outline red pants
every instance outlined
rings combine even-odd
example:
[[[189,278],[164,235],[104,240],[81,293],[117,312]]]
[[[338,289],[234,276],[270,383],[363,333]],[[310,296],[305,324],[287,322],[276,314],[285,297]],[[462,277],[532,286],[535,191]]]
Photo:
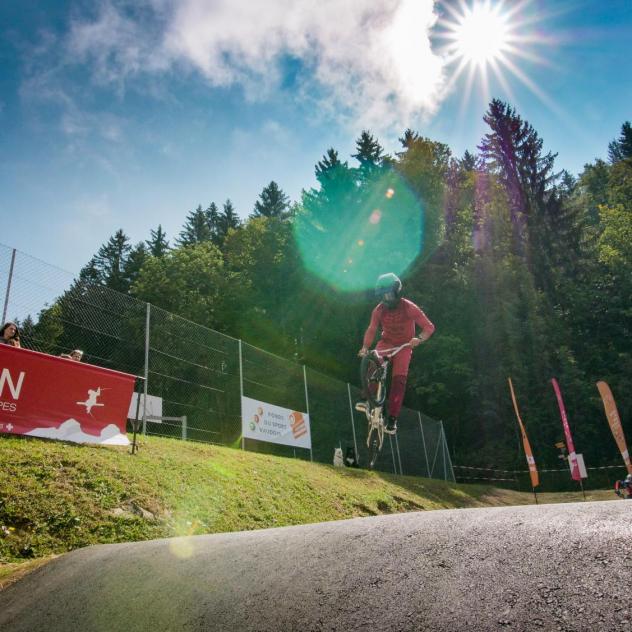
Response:
[[[388,409],[388,414],[395,417],[399,416],[403,402],[407,380],[407,376],[412,355],[412,348],[404,348],[391,359],[391,385],[389,394]],[[381,353],[384,350],[399,346],[387,343],[380,339],[376,347],[377,351]]]

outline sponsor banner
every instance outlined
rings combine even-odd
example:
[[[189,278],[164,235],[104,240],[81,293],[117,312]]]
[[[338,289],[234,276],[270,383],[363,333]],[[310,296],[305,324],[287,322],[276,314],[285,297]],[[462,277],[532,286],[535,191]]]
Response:
[[[508,381],[515,413],[517,418],[522,437],[523,445],[531,479],[531,482],[533,489],[539,485],[539,476],[526,431],[520,416],[514,391],[511,378],[508,378]]]
[[[138,407],[138,418],[140,421],[143,417],[143,408],[146,400],[146,415],[149,417],[162,417],[162,407],[163,401],[161,397],[149,395],[145,396],[144,393],[137,393],[133,392],[127,415],[128,420],[136,420],[136,413]],[[160,420],[152,419],[152,423],[161,423]],[[140,405],[138,405],[138,399],[140,396]]]
[[[596,383],[603,402],[606,415],[613,435],[628,471],[632,475],[632,465],[625,438],[616,404],[610,388],[605,381],[600,381]]]
[[[584,479],[588,478],[587,468],[586,468],[583,456],[583,454],[576,454],[576,457],[580,475],[581,478]]]
[[[560,389],[556,379],[552,377],[551,382],[553,386],[558,403],[565,435],[568,454],[568,460],[572,478],[580,482],[581,478],[578,462],[566,413]]]
[[[309,420],[309,415],[302,412],[283,408],[242,396],[242,433],[244,438],[269,442],[307,449],[311,449],[311,438]]]
[[[5,345],[0,345],[0,433],[10,433],[83,443],[93,443],[115,445],[128,445],[129,441],[125,433],[126,419],[135,382],[135,376],[67,359]]]

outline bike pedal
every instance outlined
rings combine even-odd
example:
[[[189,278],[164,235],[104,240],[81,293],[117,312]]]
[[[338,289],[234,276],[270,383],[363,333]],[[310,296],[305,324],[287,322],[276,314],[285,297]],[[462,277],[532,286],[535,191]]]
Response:
[[[397,431],[397,428],[390,430],[385,428],[384,431],[387,434],[392,435],[396,435]]]

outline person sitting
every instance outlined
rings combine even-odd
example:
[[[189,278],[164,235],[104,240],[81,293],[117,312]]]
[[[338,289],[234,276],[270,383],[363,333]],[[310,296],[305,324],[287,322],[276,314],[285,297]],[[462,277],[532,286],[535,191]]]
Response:
[[[79,362],[81,362],[83,357],[84,352],[82,350],[76,349],[68,353],[69,354],[65,353],[60,354],[60,357],[73,360]]]
[[[9,321],[4,324],[0,330],[0,344],[7,344],[13,346],[17,348],[21,348],[20,339],[20,332],[18,326],[13,322]]]

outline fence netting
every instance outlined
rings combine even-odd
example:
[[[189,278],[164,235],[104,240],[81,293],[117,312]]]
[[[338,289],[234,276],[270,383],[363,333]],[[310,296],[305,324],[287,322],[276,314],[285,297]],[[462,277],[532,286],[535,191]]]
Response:
[[[331,464],[337,447],[345,454],[352,450],[361,466],[367,463],[367,422],[364,414],[355,410],[355,404],[361,397],[360,389],[314,370],[192,322],[177,315],[72,274],[0,244],[0,286],[2,293],[4,319],[19,323],[23,347],[55,355],[78,348],[84,350],[84,361],[142,377],[146,394],[161,401],[161,414],[147,414],[140,430],[146,434],[213,443],[284,456]],[[442,423],[417,412],[403,408],[396,437],[387,436],[375,469],[387,472],[455,481]],[[311,432],[311,450],[242,438],[241,395],[280,407],[309,413]]]

